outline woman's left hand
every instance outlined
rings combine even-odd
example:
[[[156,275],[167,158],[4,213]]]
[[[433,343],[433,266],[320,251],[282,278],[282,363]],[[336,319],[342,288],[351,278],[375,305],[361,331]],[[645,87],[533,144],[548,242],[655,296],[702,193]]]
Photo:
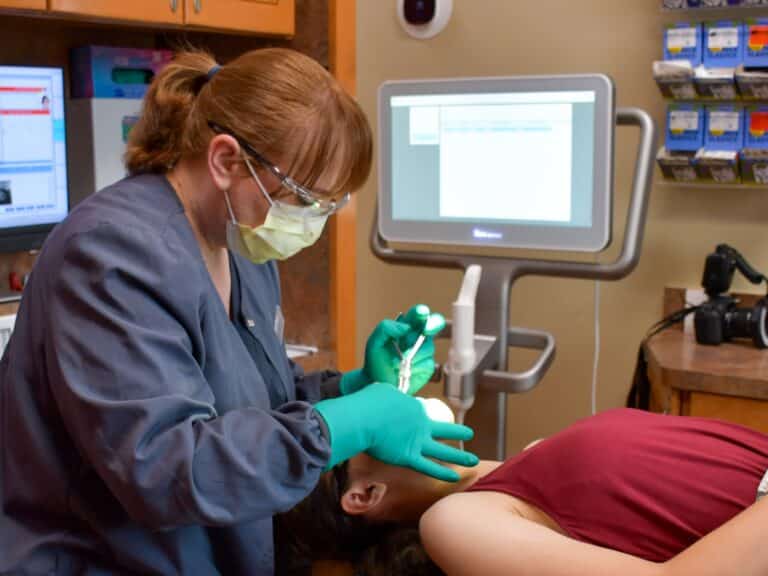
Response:
[[[386,319],[379,323],[367,341],[364,368],[343,374],[341,385],[342,394],[351,393],[373,382],[384,382],[397,386],[402,358],[415,343],[420,335],[425,334],[425,340],[413,358],[408,394],[416,394],[430,379],[435,369],[433,337],[444,327],[444,319],[438,315],[431,314],[428,306],[420,304],[411,308],[405,315],[401,315],[395,320]],[[429,329],[426,323],[431,319]]]

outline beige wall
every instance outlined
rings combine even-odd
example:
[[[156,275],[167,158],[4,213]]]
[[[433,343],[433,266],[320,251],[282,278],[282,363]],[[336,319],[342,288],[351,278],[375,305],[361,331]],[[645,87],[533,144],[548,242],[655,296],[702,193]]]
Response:
[[[358,0],[358,95],[371,120],[376,118],[376,90],[381,81],[403,78],[601,72],[615,78],[618,106],[638,106],[649,111],[663,129],[663,102],[651,78],[651,62],[661,54],[661,24],[670,17],[661,12],[659,0],[454,0],[453,20],[441,35],[429,41],[411,40],[397,25],[393,0]],[[629,386],[639,341],[646,330],[660,315],[663,285],[698,285],[705,255],[719,242],[729,242],[744,252],[757,267],[768,272],[768,247],[765,240],[768,195],[765,191],[688,189],[654,185],[641,263],[632,275],[620,282],[601,284],[601,343],[598,394],[598,410],[621,406]],[[558,341],[558,356],[547,378],[530,394],[509,397],[509,448],[514,451],[533,439],[553,432],[589,413],[593,339],[592,325],[594,284],[588,281],[524,278],[512,293],[511,320],[517,325],[553,331]],[[392,316],[418,301],[447,314],[459,287],[461,272],[396,266],[376,260],[367,245],[377,187],[375,169],[358,202],[358,353],[361,357],[366,336],[380,319]],[[616,165],[616,211],[614,238],[621,238],[637,138],[631,128],[618,131]],[[602,258],[614,258],[619,246],[614,246]]]

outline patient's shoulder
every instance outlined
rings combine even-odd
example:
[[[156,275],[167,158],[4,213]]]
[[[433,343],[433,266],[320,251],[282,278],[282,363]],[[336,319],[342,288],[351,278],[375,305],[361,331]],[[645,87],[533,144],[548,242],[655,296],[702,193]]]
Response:
[[[452,574],[502,574],[509,575],[537,573],[519,557],[508,558],[506,554],[521,549],[518,545],[530,541],[530,531],[541,523],[529,518],[527,503],[506,494],[490,492],[465,492],[451,495],[437,502],[422,516],[419,527],[420,537],[429,556],[446,572]],[[513,559],[520,571],[510,571],[509,564]],[[554,535],[556,531],[546,530],[546,534]]]
[[[455,493],[441,499],[430,507],[421,517],[420,530],[435,530],[449,521],[453,523],[460,522],[464,519],[480,515],[489,510],[502,511],[510,515],[541,523],[544,515],[540,510],[518,498],[501,492],[484,491]]]
[[[485,518],[482,524],[492,522],[500,517],[517,517],[519,513],[513,505],[512,498],[504,494],[488,492],[462,492],[449,495],[432,505],[421,517],[419,524],[419,531],[422,542],[430,556],[445,569],[440,559],[452,557],[457,549],[464,545],[466,538],[473,540],[478,527],[477,522],[479,518]]]
[[[427,532],[441,532],[446,523],[454,523],[479,515],[481,516],[489,511],[502,512],[512,517],[518,517],[549,528],[561,533],[565,533],[561,527],[548,515],[537,507],[519,498],[502,492],[485,491],[468,492],[456,493],[443,498],[431,506],[422,516],[420,524],[422,539]]]
[[[526,504],[517,498],[502,493],[477,491],[479,492],[461,492],[452,494],[441,499],[435,503],[422,516],[433,515],[443,518],[448,515],[454,516],[469,513],[474,514],[481,507],[487,506],[505,510],[511,513],[520,515],[521,508],[519,504]]]

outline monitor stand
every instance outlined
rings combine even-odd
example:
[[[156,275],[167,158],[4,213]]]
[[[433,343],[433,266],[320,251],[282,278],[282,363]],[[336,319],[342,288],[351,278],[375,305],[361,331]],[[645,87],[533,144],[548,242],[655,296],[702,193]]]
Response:
[[[509,326],[509,310],[510,292],[517,278],[528,275],[615,281],[627,276],[639,262],[650,191],[656,140],[655,124],[647,112],[634,108],[617,109],[616,122],[618,126],[637,126],[641,131],[621,253],[614,262],[607,263],[476,256],[462,254],[395,250],[385,244],[377,230],[378,214],[374,215],[371,237],[371,248],[375,255],[383,260],[400,264],[466,269],[473,264],[479,264],[483,270],[477,296],[476,317],[476,342],[491,339],[496,350],[487,346],[484,351],[487,362],[479,361],[474,372],[466,377],[475,400],[465,419],[475,430],[475,438],[469,446],[479,457],[505,460],[506,454],[507,394],[528,391],[541,380],[554,355],[554,337],[548,333]],[[534,348],[544,350],[533,368],[517,374],[506,371],[509,347]]]

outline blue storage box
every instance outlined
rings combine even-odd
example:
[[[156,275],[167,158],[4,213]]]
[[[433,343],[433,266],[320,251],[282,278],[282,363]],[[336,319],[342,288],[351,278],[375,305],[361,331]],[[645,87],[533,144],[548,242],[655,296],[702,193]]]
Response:
[[[709,68],[702,66],[695,68],[695,74],[694,81],[697,94],[702,98],[708,100],[733,101],[738,99],[738,93],[735,78],[735,68]]]
[[[768,67],[768,18],[757,18],[748,20],[745,25],[745,41],[744,64],[744,68],[752,68]]]
[[[695,154],[693,162],[698,181],[710,182],[722,184],[732,184],[739,183],[741,180],[739,165],[739,152],[735,150],[713,150],[701,149]]]
[[[742,177],[742,182],[749,184],[764,185],[768,184],[768,150],[764,149],[744,149],[740,154],[740,170]]]
[[[708,150],[722,150],[739,151],[744,145],[744,112],[742,107],[734,104],[718,104],[705,107],[705,125],[704,148]]]
[[[679,182],[694,182],[697,178],[694,162],[695,153],[691,152],[671,152],[662,146],[657,154],[657,163],[664,179]]]
[[[681,103],[668,105],[665,143],[666,149],[672,152],[683,151],[696,151],[704,145],[704,123],[703,106],[696,104]]]
[[[714,22],[706,22],[704,29],[704,40],[703,63],[705,67],[714,68],[735,68],[743,63],[744,55],[744,27],[741,22],[733,20],[722,20]]]
[[[680,22],[667,25],[664,31],[664,60],[687,60],[694,66],[699,66],[702,62],[703,44],[702,33],[702,24]]]
[[[752,68],[748,70],[742,67],[738,67],[735,72],[736,80],[742,100],[753,100],[764,101],[768,100],[768,71],[762,69]]]
[[[715,8],[738,6],[750,2],[757,3],[761,0],[693,0],[688,0],[690,8],[692,3],[696,5],[692,7]]]
[[[755,105],[745,107],[745,135],[744,148],[753,149],[768,149],[768,105]]]
[[[750,4],[748,3],[758,4],[761,0],[681,0],[686,4],[688,8],[717,8],[737,6],[744,4]],[[768,3],[768,0],[762,0],[766,3]]]

